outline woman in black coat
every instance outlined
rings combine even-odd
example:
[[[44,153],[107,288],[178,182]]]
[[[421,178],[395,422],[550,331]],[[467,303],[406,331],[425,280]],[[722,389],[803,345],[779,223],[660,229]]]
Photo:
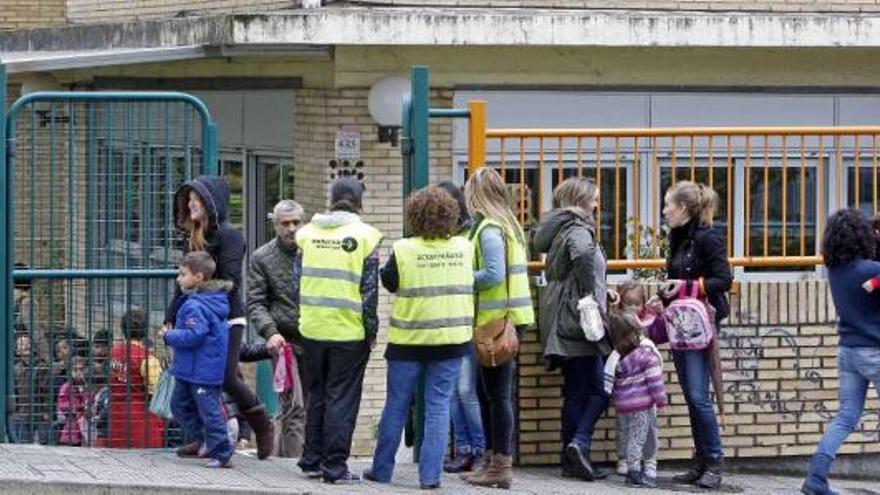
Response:
[[[233,287],[229,294],[230,317],[229,324],[229,343],[223,390],[232,398],[255,432],[257,443],[258,458],[263,459],[272,454],[274,439],[274,427],[265,409],[256,396],[247,386],[238,373],[239,354],[246,322],[244,308],[241,297],[242,267],[246,248],[243,236],[228,223],[227,214],[230,196],[229,186],[222,177],[201,176],[181,186],[175,195],[174,208],[176,226],[186,233],[185,251],[207,251],[213,258],[217,266],[215,278],[232,282]],[[173,324],[183,294],[177,285],[175,296],[166,312],[165,321],[166,326]],[[179,448],[177,454],[183,457],[199,455],[200,442],[193,442]]]
[[[716,336],[719,323],[730,314],[727,294],[733,281],[724,239],[711,227],[718,195],[710,187],[684,180],[671,186],[665,196],[664,216],[671,230],[669,234],[670,249],[667,261],[667,274],[671,284],[664,295],[668,300],[678,295],[683,284],[699,284],[700,292],[715,309]],[[713,364],[717,366],[717,337],[714,344],[703,350],[673,350],[672,355],[679,381],[687,402],[696,455],[695,466],[688,472],[674,477],[677,482],[694,483],[704,488],[716,489],[720,486],[723,462],[723,451],[720,432],[709,388]]]

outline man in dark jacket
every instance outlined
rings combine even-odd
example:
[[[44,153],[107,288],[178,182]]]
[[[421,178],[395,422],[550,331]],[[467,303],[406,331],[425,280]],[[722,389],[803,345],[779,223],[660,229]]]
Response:
[[[250,258],[248,273],[247,304],[247,315],[261,337],[266,338],[268,350],[277,356],[286,341],[291,344],[295,355],[294,368],[296,375],[293,388],[290,392],[281,393],[282,411],[280,419],[280,435],[276,443],[277,455],[284,457],[301,457],[304,440],[305,420],[305,403],[302,384],[303,370],[297,363],[303,361],[302,341],[298,328],[299,304],[299,279],[301,271],[301,260],[295,240],[295,234],[304,219],[304,210],[300,204],[291,200],[283,200],[275,205],[272,216],[276,237],[256,250]]]

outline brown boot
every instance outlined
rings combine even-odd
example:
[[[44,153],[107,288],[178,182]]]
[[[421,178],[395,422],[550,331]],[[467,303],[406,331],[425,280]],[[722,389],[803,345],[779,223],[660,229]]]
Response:
[[[490,464],[484,475],[466,480],[467,483],[477,486],[490,487],[495,487],[503,489],[510,489],[513,480],[512,463],[512,456],[507,456],[499,454],[495,454],[492,459]]]
[[[274,424],[267,414],[264,405],[258,405],[244,412],[244,415],[248,423],[254,431],[257,445],[257,455],[260,460],[264,459],[270,456],[274,449]]]
[[[473,471],[467,472],[463,472],[459,475],[462,480],[466,481],[471,478],[475,478],[484,475],[488,469],[493,455],[492,451],[488,450],[484,451],[482,459],[479,463],[479,465],[475,466]]]

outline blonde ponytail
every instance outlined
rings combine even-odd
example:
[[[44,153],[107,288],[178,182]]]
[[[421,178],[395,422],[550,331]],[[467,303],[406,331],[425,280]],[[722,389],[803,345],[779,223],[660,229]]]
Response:
[[[687,212],[690,217],[699,221],[702,225],[711,226],[713,222],[718,199],[718,195],[712,188],[701,183],[698,184],[691,181],[680,181],[671,186],[668,190],[671,202],[684,205]]]

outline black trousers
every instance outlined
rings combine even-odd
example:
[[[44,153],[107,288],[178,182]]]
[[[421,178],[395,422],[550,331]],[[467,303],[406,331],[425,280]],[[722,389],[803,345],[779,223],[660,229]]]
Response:
[[[259,405],[259,401],[254,392],[249,389],[239,373],[239,365],[240,351],[243,335],[245,329],[245,325],[235,325],[230,327],[229,332],[229,344],[223,386],[223,391],[227,393],[238,407],[240,412],[245,412]]]
[[[515,359],[494,368],[488,368],[480,366],[477,382],[477,393],[481,411],[484,431],[486,435],[486,449],[502,455],[508,456],[513,454],[513,433],[514,425],[513,392],[515,373]]]
[[[303,338],[306,374],[304,383],[308,392],[306,423],[306,437],[303,455],[298,464],[303,470],[310,471],[320,470],[325,481],[334,481],[342,477],[348,470],[347,461],[350,453],[352,438],[356,423],[361,399],[363,378],[370,353],[367,341],[351,342],[322,342]]]

